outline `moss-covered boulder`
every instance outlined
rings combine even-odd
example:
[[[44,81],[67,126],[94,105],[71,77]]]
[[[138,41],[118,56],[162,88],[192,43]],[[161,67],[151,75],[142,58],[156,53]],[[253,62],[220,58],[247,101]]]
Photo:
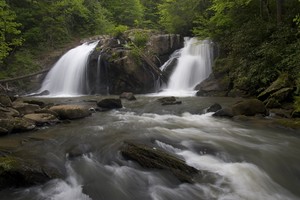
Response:
[[[138,163],[143,167],[148,168],[162,169],[170,172],[181,181],[189,183],[194,183],[197,176],[201,175],[201,172],[194,168],[188,165],[182,160],[168,153],[163,150],[143,144],[139,144],[130,142],[126,142],[123,146],[121,150],[122,155],[127,159],[136,161]]]
[[[20,113],[16,110],[10,107],[1,107],[0,105],[0,118],[3,119],[14,117],[16,117],[20,116]]]
[[[77,119],[84,118],[91,115],[91,113],[87,107],[79,105],[58,105],[50,108],[49,110],[54,112],[57,113],[60,119],[68,119],[72,120],[73,119]]]
[[[0,188],[17,187],[25,187],[34,185],[38,184],[42,184],[52,179],[57,178],[62,178],[62,174],[61,174],[55,169],[51,168],[47,166],[41,166],[38,162],[31,160],[24,160],[17,157],[9,156],[7,157],[0,157]]]
[[[24,118],[16,117],[14,118],[0,119],[0,127],[7,130],[7,133],[16,132],[24,132],[32,130],[36,128],[35,123],[32,121]]]

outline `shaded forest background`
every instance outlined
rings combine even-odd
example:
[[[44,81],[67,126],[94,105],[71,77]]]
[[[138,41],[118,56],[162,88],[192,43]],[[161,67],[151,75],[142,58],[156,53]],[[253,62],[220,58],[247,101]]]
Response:
[[[108,34],[117,36],[121,33],[131,28],[152,29],[168,33],[177,33],[183,36],[196,36],[202,38],[211,38],[219,47],[219,54],[215,64],[214,70],[225,74],[233,88],[246,92],[251,95],[256,95],[271,84],[281,74],[286,73],[295,87],[294,92],[295,105],[300,106],[300,11],[300,0],[164,0],[35,0],[0,0],[0,79],[22,75],[43,69],[38,60],[43,56],[58,48],[63,47],[81,38],[95,35]]]

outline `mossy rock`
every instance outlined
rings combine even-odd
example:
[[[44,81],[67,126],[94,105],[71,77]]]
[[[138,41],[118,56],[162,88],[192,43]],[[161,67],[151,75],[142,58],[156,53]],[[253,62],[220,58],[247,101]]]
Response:
[[[278,91],[283,88],[291,88],[292,85],[290,81],[289,75],[286,73],[282,73],[277,79],[277,80],[272,83],[268,88],[258,95],[258,99],[263,101],[267,99],[270,95]]]
[[[300,119],[288,119],[282,118],[284,119],[275,119],[275,123],[276,123],[284,127],[293,129],[298,131],[299,129],[300,131]]]
[[[43,184],[51,179],[57,178],[61,178],[63,176],[56,170],[48,167],[42,166],[37,162],[33,160],[24,160],[20,158],[11,156],[6,156],[4,157],[0,157],[0,188],[19,187],[26,187],[39,184]]]
[[[9,96],[2,94],[0,94],[0,105],[7,106],[12,106],[12,102],[10,98],[9,97]]]

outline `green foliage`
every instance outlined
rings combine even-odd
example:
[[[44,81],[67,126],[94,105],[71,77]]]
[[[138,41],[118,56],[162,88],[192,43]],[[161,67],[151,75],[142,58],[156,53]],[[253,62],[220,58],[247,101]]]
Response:
[[[161,4],[158,7],[160,16],[160,20],[159,22],[165,29],[167,31],[171,33],[179,33],[183,35],[190,35],[193,27],[193,22],[197,17],[198,13],[205,10],[207,6],[207,5],[206,1],[200,0],[192,0],[188,1],[176,0],[163,0]]]
[[[143,13],[143,7],[140,1],[141,0],[125,0],[127,1],[121,0],[113,0],[109,1],[105,0],[100,0],[101,5],[103,5],[111,14],[112,18],[115,23],[132,27],[136,24],[140,23],[142,21]]]
[[[124,34],[124,32],[128,30],[128,26],[122,25],[118,25],[116,26],[109,31],[109,33],[115,37],[119,38],[120,37]]]
[[[135,45],[136,46],[139,48],[145,48],[147,43],[149,40],[149,33],[148,33],[144,31],[137,31],[135,32],[134,33],[133,38],[133,42]]]
[[[21,24],[18,23],[14,20],[16,20],[16,16],[15,14],[6,3],[4,0],[0,0],[0,51],[0,63],[2,63],[4,58],[6,58],[14,47],[19,46],[22,44],[22,38],[19,36],[21,32],[20,32],[19,28]]]

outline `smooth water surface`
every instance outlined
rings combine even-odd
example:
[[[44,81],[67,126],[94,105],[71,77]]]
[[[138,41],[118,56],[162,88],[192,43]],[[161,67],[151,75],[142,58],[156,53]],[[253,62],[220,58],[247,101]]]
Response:
[[[29,188],[0,190],[0,199],[5,200],[106,200],[209,200],[213,199],[224,200],[293,200],[300,199],[300,137],[298,132],[271,125],[268,119],[241,121],[211,117],[212,113],[205,113],[205,109],[216,101],[225,106],[239,99],[218,98],[181,97],[182,105],[162,106],[156,101],[157,97],[137,96],[138,101],[123,101],[124,109],[93,113],[90,117],[65,124],[61,124],[34,132],[0,138],[3,141],[16,139],[27,141],[15,149],[14,154],[38,159],[61,170],[66,170],[67,178],[53,180],[45,184]],[[125,160],[120,153],[120,148],[127,140],[153,145],[181,158],[189,165],[216,175],[217,179],[200,182],[195,184],[181,183],[169,172],[156,169],[147,169],[143,168],[133,161]],[[93,105],[92,101],[84,101],[75,97],[74,99],[64,99],[63,103],[77,103]],[[75,151],[82,153],[77,157],[71,159],[68,154]],[[86,97],[91,99],[95,99],[103,97]]]

